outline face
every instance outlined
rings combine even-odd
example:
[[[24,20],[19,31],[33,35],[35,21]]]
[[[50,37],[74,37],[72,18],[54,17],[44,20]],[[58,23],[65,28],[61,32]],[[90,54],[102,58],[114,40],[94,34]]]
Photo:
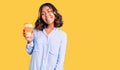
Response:
[[[55,16],[53,10],[47,6],[44,6],[42,9],[41,15],[42,13],[42,19],[43,19],[45,23],[49,25],[49,24],[53,24],[55,19]]]

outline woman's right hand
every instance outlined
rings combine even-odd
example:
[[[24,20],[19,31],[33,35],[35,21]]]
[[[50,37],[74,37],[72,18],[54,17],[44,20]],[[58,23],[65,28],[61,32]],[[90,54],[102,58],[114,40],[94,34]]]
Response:
[[[31,43],[32,41],[33,33],[32,31],[31,35],[28,36],[26,32],[23,30],[23,35],[27,42],[27,43]]]

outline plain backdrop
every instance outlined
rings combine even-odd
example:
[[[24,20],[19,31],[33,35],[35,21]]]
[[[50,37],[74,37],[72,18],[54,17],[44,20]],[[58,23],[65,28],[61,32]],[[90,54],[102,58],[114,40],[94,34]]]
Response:
[[[38,16],[38,10],[41,4],[46,3],[44,2],[49,2],[54,4],[63,17],[64,26],[61,29],[67,33],[68,40],[66,53],[64,65],[64,70],[120,70],[120,1],[118,0],[1,0],[0,3],[0,70],[28,70],[31,56],[26,53],[25,46],[26,42],[23,36],[22,37],[22,32],[24,23],[29,22],[33,24],[33,26]]]

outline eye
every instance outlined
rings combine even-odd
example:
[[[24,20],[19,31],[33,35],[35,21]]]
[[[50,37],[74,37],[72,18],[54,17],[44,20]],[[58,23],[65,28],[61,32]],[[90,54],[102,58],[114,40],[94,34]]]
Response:
[[[51,11],[48,11],[49,14]]]
[[[46,15],[43,13],[41,13],[41,15]]]
[[[50,13],[53,11],[49,10],[46,12]]]
[[[45,14],[40,14],[43,15]]]

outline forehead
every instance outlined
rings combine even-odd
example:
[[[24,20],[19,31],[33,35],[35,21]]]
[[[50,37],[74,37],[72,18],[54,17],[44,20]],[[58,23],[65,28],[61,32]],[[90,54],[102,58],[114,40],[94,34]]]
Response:
[[[48,6],[44,6],[42,9],[42,13],[43,11],[52,10],[49,6]]]

